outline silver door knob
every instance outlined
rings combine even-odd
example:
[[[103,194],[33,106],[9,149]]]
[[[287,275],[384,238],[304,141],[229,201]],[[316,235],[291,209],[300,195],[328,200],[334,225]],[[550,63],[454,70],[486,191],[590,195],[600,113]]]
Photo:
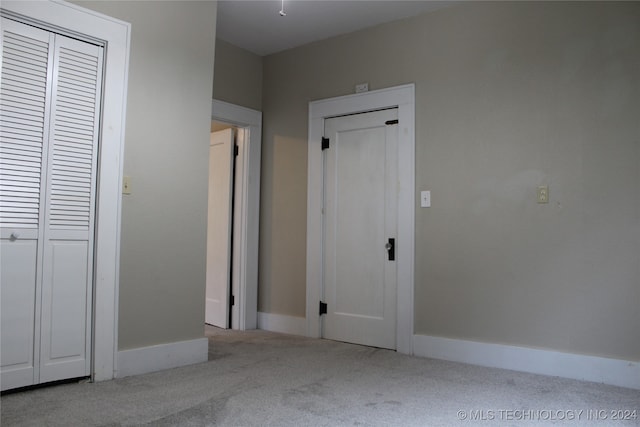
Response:
[[[389,250],[393,249],[393,245],[390,243],[386,243],[385,245],[385,249],[388,251],[391,251]]]
[[[9,239],[11,240],[9,241],[14,241],[18,239],[19,235],[20,234],[16,232],[12,232]]]

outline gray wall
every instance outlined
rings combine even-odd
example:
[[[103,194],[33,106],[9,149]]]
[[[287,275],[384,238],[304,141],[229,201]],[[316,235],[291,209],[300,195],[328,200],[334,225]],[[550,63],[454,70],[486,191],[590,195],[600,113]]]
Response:
[[[260,111],[262,107],[262,95],[263,61],[261,57],[253,53],[235,46],[217,38],[216,43],[214,80],[213,89],[213,98]]]
[[[306,181],[308,101],[352,93],[354,84],[367,81],[371,90],[412,82],[416,83],[416,190],[431,189],[433,208],[416,210],[415,332],[422,334],[544,348],[640,361],[640,266],[640,3],[471,2],[418,17],[327,40],[264,58],[264,126],[260,258],[260,311],[300,316],[305,314]],[[536,186],[549,185],[550,204],[536,204]]]
[[[125,142],[124,174],[132,177],[132,195],[123,196],[119,303],[119,350],[202,337],[204,317],[208,152],[217,2],[153,1],[117,2],[113,1],[87,2],[81,1],[80,5],[132,23],[132,30]]]

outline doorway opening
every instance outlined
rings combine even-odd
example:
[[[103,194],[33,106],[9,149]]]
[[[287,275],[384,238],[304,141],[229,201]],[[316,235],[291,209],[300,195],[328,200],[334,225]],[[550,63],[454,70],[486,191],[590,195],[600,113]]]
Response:
[[[207,286],[205,310],[205,323],[220,327],[242,330],[257,328],[257,290],[261,138],[261,126],[262,116],[260,112],[213,99],[212,112],[209,169],[209,207],[207,241]]]

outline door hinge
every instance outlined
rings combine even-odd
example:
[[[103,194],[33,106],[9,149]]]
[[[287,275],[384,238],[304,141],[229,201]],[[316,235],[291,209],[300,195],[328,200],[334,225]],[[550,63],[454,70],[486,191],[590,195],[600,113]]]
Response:
[[[235,297],[234,295],[230,295],[230,306],[234,306],[235,304]]]
[[[400,122],[397,119],[395,120],[390,120],[385,122],[386,125],[392,125],[397,124]]]
[[[321,301],[319,303],[319,315],[327,314],[327,304]]]
[[[395,261],[395,238],[390,238],[389,237],[388,242],[385,246],[386,251],[387,249],[388,256],[388,260],[391,261]]]
[[[239,148],[237,144],[234,144],[234,156],[236,156],[236,158],[239,154]]]
[[[322,144],[321,146],[322,150],[328,149],[330,145],[330,139],[325,137],[322,137]]]

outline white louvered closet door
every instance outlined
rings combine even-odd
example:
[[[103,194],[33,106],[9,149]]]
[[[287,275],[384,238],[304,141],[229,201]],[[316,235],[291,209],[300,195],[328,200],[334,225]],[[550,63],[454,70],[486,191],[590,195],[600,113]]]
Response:
[[[0,211],[1,247],[0,257],[1,281],[1,385],[3,390],[33,384],[90,375],[93,243],[97,153],[102,64],[102,48],[2,18],[2,65],[0,79]]]

